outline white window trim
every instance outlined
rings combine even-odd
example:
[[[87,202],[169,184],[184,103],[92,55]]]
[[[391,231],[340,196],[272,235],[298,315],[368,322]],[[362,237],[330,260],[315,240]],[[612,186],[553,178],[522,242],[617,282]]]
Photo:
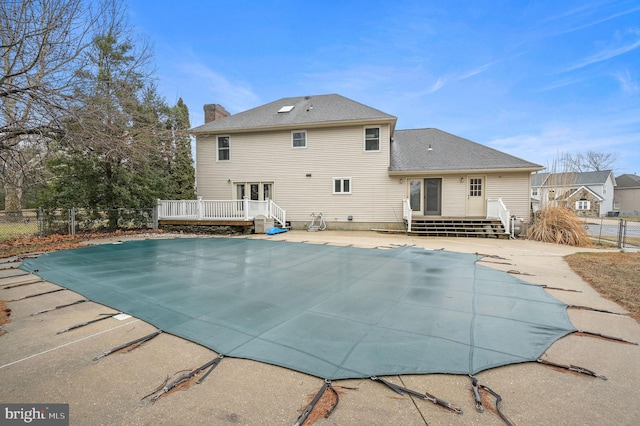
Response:
[[[306,149],[308,145],[307,132],[306,130],[295,130],[291,132],[291,145],[292,149]],[[303,133],[305,137],[304,138],[304,146],[294,146],[294,134],[297,133]]]
[[[219,162],[230,162],[231,160],[230,151],[231,143],[231,139],[230,135],[217,135],[215,141],[216,143],[215,147],[216,151],[216,161]],[[227,159],[220,159],[220,152],[219,139],[222,138],[226,138],[224,137],[228,138],[229,144],[228,148],[227,149],[229,154],[229,158]]]
[[[591,206],[591,202],[588,200],[577,200],[575,206],[576,210],[584,211],[585,210],[590,210]],[[581,207],[584,203],[584,208],[581,208]]]
[[[332,181],[332,190],[333,194],[338,195],[345,195],[350,194],[352,193],[353,185],[352,178],[350,177],[334,177]],[[336,181],[341,181],[341,189],[345,188],[344,187],[344,181],[345,181],[348,180],[349,182],[349,191],[344,191],[336,192],[335,188],[336,184]]]
[[[381,144],[382,134],[381,127],[379,126],[367,126],[363,127],[363,148],[364,152],[380,152],[382,143]],[[378,129],[378,149],[376,150],[368,150],[367,147],[367,134],[366,136],[367,129],[375,129],[373,128]]]

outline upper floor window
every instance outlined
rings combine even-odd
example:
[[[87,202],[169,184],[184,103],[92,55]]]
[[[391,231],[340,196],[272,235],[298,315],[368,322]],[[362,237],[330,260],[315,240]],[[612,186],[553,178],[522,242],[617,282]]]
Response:
[[[306,131],[293,131],[292,134],[292,147],[295,148],[306,148],[307,144],[306,137]]]
[[[333,179],[334,185],[333,193],[336,194],[350,194],[351,192],[351,178],[335,178]]]
[[[365,128],[365,151],[380,151],[380,127],[372,127],[370,128]]]
[[[219,136],[217,139],[217,161],[230,161],[230,136]]]
[[[538,194],[538,188],[532,188],[532,194],[533,196],[537,196]]]

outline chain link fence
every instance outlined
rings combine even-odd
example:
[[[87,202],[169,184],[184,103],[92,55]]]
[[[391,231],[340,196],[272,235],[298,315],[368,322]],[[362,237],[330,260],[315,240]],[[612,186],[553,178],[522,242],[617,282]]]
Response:
[[[611,244],[621,248],[640,248],[640,221],[607,217],[588,219],[585,226],[590,237],[601,244]]]
[[[38,216],[38,211],[33,209],[14,212],[0,211],[0,241],[8,240],[17,237],[39,235]]]
[[[0,241],[5,241],[17,237],[59,235],[75,235],[79,233],[106,233],[118,230],[157,230],[157,209],[119,209],[103,210],[81,209],[53,209],[49,210],[41,208],[37,210],[23,210],[19,212],[0,212]]]

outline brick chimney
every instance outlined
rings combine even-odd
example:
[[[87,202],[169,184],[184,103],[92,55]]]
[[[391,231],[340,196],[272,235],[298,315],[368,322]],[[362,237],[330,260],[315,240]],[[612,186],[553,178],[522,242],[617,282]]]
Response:
[[[218,120],[225,117],[229,116],[230,114],[225,108],[218,104],[204,104],[204,120],[205,124],[212,121]]]

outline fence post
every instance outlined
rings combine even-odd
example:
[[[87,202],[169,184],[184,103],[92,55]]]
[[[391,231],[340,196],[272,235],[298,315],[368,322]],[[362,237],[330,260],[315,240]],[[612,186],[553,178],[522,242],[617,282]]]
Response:
[[[69,211],[69,233],[71,236],[75,236],[76,227],[75,226],[75,208],[72,207]]]
[[[44,212],[42,207],[40,207],[39,206],[37,215],[38,229],[38,237],[43,237],[44,235]]]
[[[197,216],[198,220],[202,220],[203,216],[204,216],[203,209],[203,203],[202,198],[203,197],[199,196],[197,198]]]
[[[159,221],[158,217],[159,217],[158,213],[159,207],[159,203],[155,205],[152,210],[152,220],[153,224],[152,225],[152,229],[155,231],[157,231],[159,227]]]
[[[624,219],[620,219],[619,222],[617,240],[617,247],[620,248],[624,248],[624,237],[625,229]]]

